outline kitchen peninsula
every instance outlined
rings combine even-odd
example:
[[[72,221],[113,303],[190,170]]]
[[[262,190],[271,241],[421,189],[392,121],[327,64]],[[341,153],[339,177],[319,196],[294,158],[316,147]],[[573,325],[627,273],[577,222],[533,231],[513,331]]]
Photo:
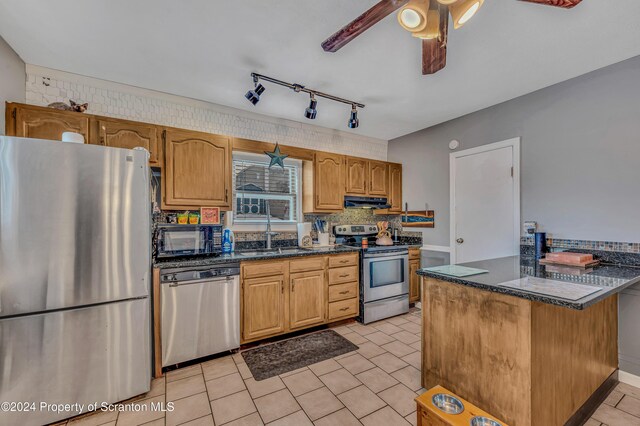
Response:
[[[617,382],[618,356],[618,292],[640,281],[640,268],[607,265],[575,274],[541,265],[532,258],[514,256],[468,263],[463,266],[487,270],[487,273],[463,277],[448,276],[422,269],[417,272],[422,276],[423,332],[422,385],[426,388],[441,385],[511,425],[548,425],[581,424],[591,413],[588,408],[592,402],[597,406]]]

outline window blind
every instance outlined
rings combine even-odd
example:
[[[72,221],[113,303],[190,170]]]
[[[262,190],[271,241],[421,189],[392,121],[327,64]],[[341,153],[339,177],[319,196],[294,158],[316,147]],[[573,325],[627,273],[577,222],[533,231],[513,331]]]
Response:
[[[269,167],[269,158],[263,161],[234,158],[233,163],[233,183],[235,199],[234,212],[234,222],[266,222],[266,204],[269,203],[272,222],[297,222],[298,202],[299,197],[298,178],[299,168],[294,165],[286,165],[284,169],[279,166]]]

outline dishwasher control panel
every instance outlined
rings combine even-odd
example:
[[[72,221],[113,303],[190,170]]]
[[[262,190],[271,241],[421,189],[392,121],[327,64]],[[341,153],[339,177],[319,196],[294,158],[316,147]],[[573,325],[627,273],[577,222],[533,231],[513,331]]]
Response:
[[[204,268],[183,268],[167,270],[163,270],[161,273],[161,283],[167,283],[200,280],[212,278],[235,276],[240,274],[240,269],[239,264],[227,264],[219,266]]]

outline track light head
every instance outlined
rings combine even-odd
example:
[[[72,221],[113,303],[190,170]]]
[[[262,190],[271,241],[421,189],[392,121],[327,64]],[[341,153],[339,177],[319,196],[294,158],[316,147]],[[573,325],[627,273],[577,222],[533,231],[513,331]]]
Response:
[[[359,124],[359,120],[357,114],[357,110],[355,105],[352,105],[351,113],[350,114],[350,118],[348,122],[348,127],[353,129],[358,128]]]
[[[306,118],[311,119],[315,119],[317,114],[317,108],[316,110],[317,102],[312,92],[310,103],[308,109],[307,107],[304,114]]]
[[[245,98],[249,100],[253,105],[255,105],[259,102],[260,98],[260,96],[265,90],[264,86],[256,81],[257,85],[256,83],[255,89],[249,91],[245,94]]]

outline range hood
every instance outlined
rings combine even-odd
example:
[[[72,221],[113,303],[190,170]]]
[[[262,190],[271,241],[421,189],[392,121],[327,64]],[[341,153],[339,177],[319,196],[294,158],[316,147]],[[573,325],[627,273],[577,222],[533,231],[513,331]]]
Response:
[[[386,198],[367,197],[351,196],[344,196],[344,207],[347,208],[375,209],[387,209],[391,207],[388,203]]]

